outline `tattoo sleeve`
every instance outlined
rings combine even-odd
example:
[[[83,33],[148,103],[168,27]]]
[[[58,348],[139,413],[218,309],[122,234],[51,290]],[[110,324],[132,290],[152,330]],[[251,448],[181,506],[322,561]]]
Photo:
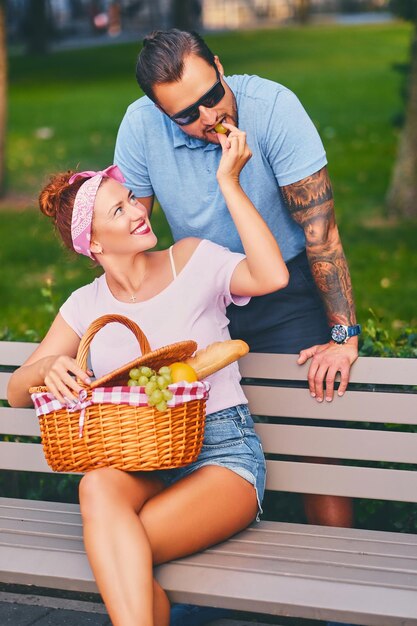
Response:
[[[335,220],[332,190],[326,167],[314,174],[296,183],[280,188],[291,216],[303,229],[306,237],[306,250],[313,277],[324,303],[329,323],[333,325],[339,323],[350,325],[355,323],[355,310],[349,271]]]

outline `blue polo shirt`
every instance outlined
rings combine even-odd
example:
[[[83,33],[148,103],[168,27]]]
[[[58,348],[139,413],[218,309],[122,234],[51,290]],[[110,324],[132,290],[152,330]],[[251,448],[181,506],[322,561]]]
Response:
[[[190,236],[205,238],[237,252],[243,252],[243,247],[216,180],[216,173],[221,155],[221,147],[188,136],[145,96],[136,101],[129,106],[120,126],[117,138],[114,161],[121,169],[126,179],[126,186],[139,197],[156,196],[168,220],[174,240]],[[284,259],[288,261],[305,249],[305,238],[302,228],[291,218],[283,200],[279,187],[296,182],[316,172],[326,164],[325,151],[316,129],[296,96],[282,85],[256,76],[236,75],[224,78],[236,97],[240,129],[247,132],[247,142],[253,155],[240,174],[241,186],[268,224],[280,246]]]

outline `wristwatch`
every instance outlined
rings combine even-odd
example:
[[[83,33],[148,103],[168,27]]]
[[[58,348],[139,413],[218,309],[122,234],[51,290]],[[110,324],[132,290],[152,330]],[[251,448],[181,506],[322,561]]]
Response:
[[[331,338],[335,343],[340,344],[346,343],[349,338],[355,336],[359,335],[361,332],[361,325],[359,324],[349,326],[338,324],[331,327]]]

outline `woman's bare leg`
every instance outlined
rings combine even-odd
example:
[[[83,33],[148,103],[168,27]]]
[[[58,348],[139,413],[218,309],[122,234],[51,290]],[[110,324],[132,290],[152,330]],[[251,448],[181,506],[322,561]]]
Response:
[[[140,511],[139,516],[147,535],[152,552],[154,565],[197,552],[222,541],[248,526],[255,518],[257,511],[257,502],[255,489],[250,483],[229,469],[217,466],[204,467],[160,492],[146,502]]]
[[[169,603],[164,592],[153,580],[152,565],[152,554],[148,538],[138,513],[145,502],[164,488],[161,482],[146,475],[136,475],[109,468],[90,471],[83,478],[80,484],[80,501],[84,530],[84,540],[87,553],[96,581],[114,626],[169,626]]]

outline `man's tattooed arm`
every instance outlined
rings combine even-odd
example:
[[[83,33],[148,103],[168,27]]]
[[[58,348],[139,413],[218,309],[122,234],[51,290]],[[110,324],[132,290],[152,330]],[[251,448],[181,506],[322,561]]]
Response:
[[[332,190],[326,167],[298,182],[280,188],[292,218],[303,228],[306,239],[306,250],[313,277],[324,302],[330,325],[341,324],[352,325],[356,321],[350,276],[335,220]]]

